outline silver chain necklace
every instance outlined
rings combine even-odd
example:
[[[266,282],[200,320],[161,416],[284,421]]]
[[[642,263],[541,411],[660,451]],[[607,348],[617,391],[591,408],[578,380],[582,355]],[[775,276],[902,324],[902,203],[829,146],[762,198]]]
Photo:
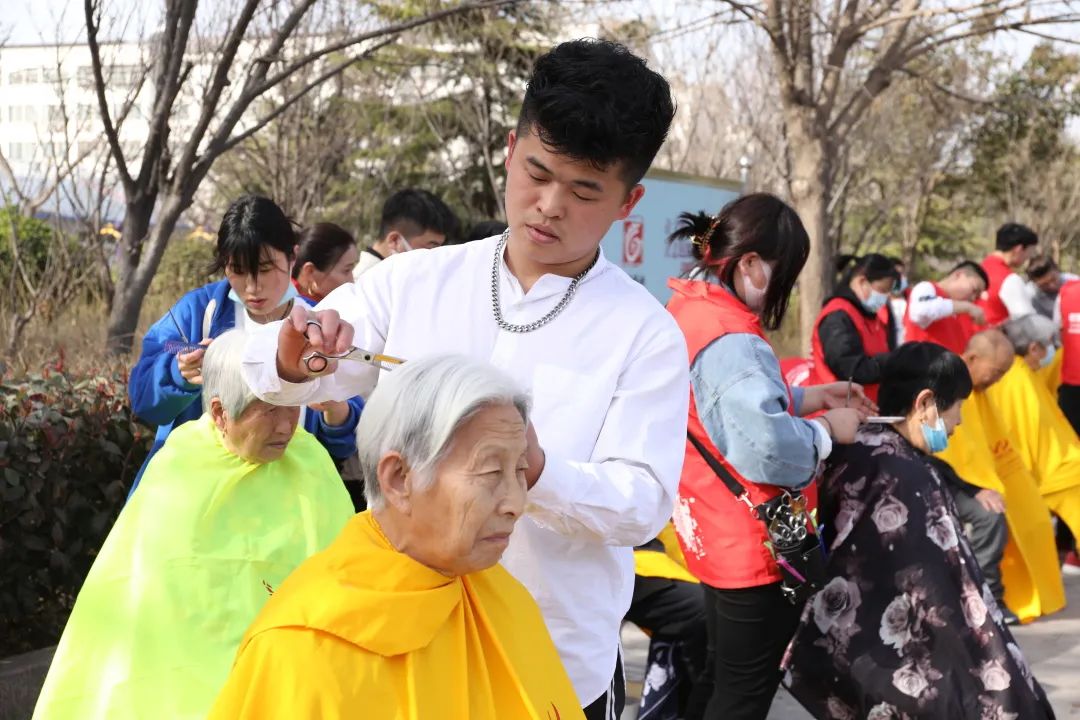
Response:
[[[509,229],[503,233],[496,250],[491,277],[491,284],[493,311],[495,320],[499,328],[508,332],[517,333],[525,333],[533,331],[547,324],[552,320],[567,306],[574,294],[579,283],[595,265],[599,257],[599,249],[587,268],[573,278],[560,301],[549,313],[537,320],[526,324],[517,325],[509,323],[504,319],[501,308],[500,291],[500,262],[508,240]]]

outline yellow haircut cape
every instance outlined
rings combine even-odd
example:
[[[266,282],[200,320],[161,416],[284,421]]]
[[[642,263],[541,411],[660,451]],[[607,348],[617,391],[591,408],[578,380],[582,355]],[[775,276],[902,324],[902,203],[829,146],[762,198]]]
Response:
[[[1024,622],[1065,607],[1065,598],[1049,511],[1034,478],[1023,463],[996,417],[985,391],[976,391],[962,405],[962,421],[950,439],[948,448],[939,456],[951,465],[961,478],[976,486],[997,491],[1004,496],[1009,535],[1001,565],[1005,604]]]
[[[660,533],[658,537],[664,547],[664,551],[638,549],[634,550],[635,575],[645,577],[654,577],[696,583],[700,582],[687,569],[684,557],[676,536],[673,525],[670,521]]]
[[[226,450],[208,414],[175,429],[149,465],[138,488],[117,519],[87,577],[59,643],[34,714],[34,719],[102,720],[204,718],[227,675],[244,632],[276,587],[307,557],[328,545],[353,514],[350,499],[327,453],[313,436],[299,428],[281,459],[262,465],[249,463]]]
[[[584,718],[577,698],[546,629],[540,611],[524,587],[499,565],[464,577],[448,578],[400,553],[389,544],[369,511],[355,516],[330,548],[306,561],[277,591],[246,635],[231,674],[209,717],[223,720],[321,718],[362,718],[369,720],[568,720]]]
[[[1012,367],[1002,380],[987,390],[991,405],[1008,431],[1021,459],[1035,478],[1048,507],[1066,523],[1076,537],[1080,537],[1080,440],[1059,407],[1054,397],[1022,358],[1016,357]]]

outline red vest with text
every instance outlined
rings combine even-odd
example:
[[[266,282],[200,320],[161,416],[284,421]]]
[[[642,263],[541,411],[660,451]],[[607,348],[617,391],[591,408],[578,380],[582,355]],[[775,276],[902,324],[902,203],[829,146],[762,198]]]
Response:
[[[872,356],[889,352],[887,325],[881,321],[879,316],[868,317],[847,299],[836,297],[825,304],[815,324],[812,339],[812,356],[813,368],[809,384],[814,385],[850,380],[848,378],[839,378],[825,362],[824,352],[819,333],[820,324],[827,315],[839,311],[846,313],[853,323],[860,337],[865,355]],[[864,385],[864,390],[867,396],[876,402],[878,389],[878,384]]]
[[[968,341],[975,330],[973,323],[968,315],[955,314],[932,323],[925,329],[910,320],[910,312],[911,302],[905,312],[904,321],[905,342],[931,342],[942,346],[954,353],[962,355],[966,348]],[[948,298],[944,290],[934,282],[933,287],[937,296],[941,298]]]
[[[1080,281],[1072,281],[1065,284],[1060,291],[1061,337],[1063,351],[1061,375],[1062,384],[1080,386]]]
[[[767,538],[763,523],[723,484],[693,445],[687,439],[685,459],[673,518],[688,570],[704,583],[722,589],[754,587],[781,581],[782,577],[764,543]],[[684,333],[691,365],[703,349],[726,334],[752,334],[766,340],[757,317],[739,300],[720,286],[702,281],[671,279],[668,285],[675,291],[667,306]],[[710,439],[698,415],[694,396],[691,389],[688,430],[747,490],[750,502],[755,506],[780,494],[782,489],[745,478],[725,459]],[[817,486],[812,484],[803,491],[810,509],[817,506]],[[793,410],[789,392],[789,411]]]
[[[986,299],[978,301],[979,306],[984,310],[987,326],[997,326],[1009,319],[1008,310],[1000,298],[1000,290],[1005,279],[1014,272],[1001,257],[992,254],[983,261],[982,266],[988,275],[989,281]]]

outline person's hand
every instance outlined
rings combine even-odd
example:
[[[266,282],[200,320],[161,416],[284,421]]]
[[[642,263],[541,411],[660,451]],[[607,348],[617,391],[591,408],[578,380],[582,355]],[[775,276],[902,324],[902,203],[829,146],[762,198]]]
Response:
[[[983,309],[974,303],[966,301],[954,301],[954,312],[968,314],[976,325],[983,325],[985,322],[985,314]]]
[[[543,448],[540,446],[536,432],[532,423],[530,422],[527,428],[527,444],[526,459],[528,466],[525,472],[526,481],[528,490],[532,488],[538,480],[544,469],[546,458]]]
[[[859,411],[853,408],[835,408],[827,411],[821,418],[832,439],[839,444],[850,444],[854,442],[856,434],[863,419]]]
[[[877,412],[877,405],[866,396],[862,385],[856,383],[838,382],[805,387],[802,410],[803,414],[810,414],[818,411],[849,407],[859,412],[862,420]]]
[[[279,336],[277,367],[279,377],[290,382],[303,382],[317,375],[332,373],[337,367],[337,361],[329,361],[324,369],[317,373],[309,371],[303,360],[304,356],[314,350],[328,354],[341,354],[351,347],[354,331],[350,324],[340,320],[339,314],[333,310],[311,312],[305,307],[297,305],[292,310],[288,318],[282,323]],[[320,325],[308,324],[309,320],[315,320]]]
[[[323,422],[328,426],[336,427],[342,425],[348,420],[350,413],[350,407],[347,402],[337,401],[327,401],[319,403],[313,403],[308,405],[309,409],[323,413]]]
[[[193,385],[199,385],[203,384],[203,380],[201,372],[201,368],[205,352],[204,348],[210,344],[212,340],[211,338],[203,339],[199,344],[204,347],[191,352],[178,354],[177,359],[178,368],[181,375],[187,382]]]
[[[1003,496],[996,491],[989,489],[983,489],[975,494],[974,498],[983,508],[989,512],[1000,514],[1005,512],[1005,502]]]

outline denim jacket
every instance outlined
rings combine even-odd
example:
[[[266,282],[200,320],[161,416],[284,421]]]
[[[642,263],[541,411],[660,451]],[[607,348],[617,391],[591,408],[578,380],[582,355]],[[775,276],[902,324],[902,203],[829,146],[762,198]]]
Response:
[[[711,440],[729,463],[744,477],[755,482],[796,489],[807,486],[815,477],[821,452],[819,436],[811,421],[796,416],[802,404],[803,392],[802,388],[792,388],[795,416],[788,412],[789,398],[776,356],[767,342],[751,334],[729,334],[716,339],[694,358],[690,371],[692,389],[699,416]]]

